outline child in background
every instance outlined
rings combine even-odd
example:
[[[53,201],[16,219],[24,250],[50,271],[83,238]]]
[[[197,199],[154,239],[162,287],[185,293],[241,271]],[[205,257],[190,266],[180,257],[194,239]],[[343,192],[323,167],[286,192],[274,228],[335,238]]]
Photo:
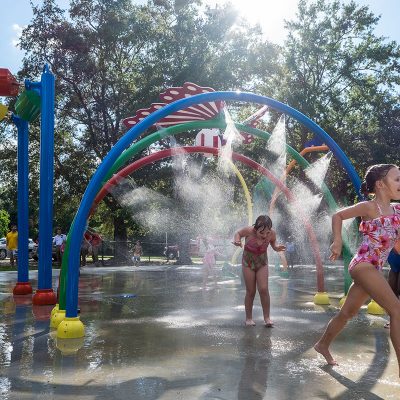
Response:
[[[285,243],[287,260],[288,267],[293,269],[294,268],[295,252],[295,244],[292,238],[293,237],[289,237],[287,242]]]
[[[358,251],[349,264],[349,272],[354,281],[349,290],[345,301],[339,313],[330,320],[323,335],[315,345],[314,349],[325,357],[328,364],[338,365],[329,350],[329,346],[338,334],[342,331],[348,320],[354,316],[370,296],[387,311],[390,317],[390,335],[400,368],[400,302],[381,273],[383,266],[387,259],[389,254],[400,234],[400,204],[391,204],[390,200],[400,200],[400,172],[398,166],[391,164],[379,164],[370,167],[367,171],[361,189],[363,195],[375,194],[373,200],[361,202],[355,205],[342,209],[332,216],[333,243],[331,247],[331,260],[336,260],[340,255],[342,248],[342,225],[344,220],[357,217],[362,218],[359,230],[363,234],[363,239]]]
[[[99,266],[99,258],[98,260],[99,249],[102,243],[102,237],[96,232],[92,231],[91,234],[91,242],[92,254],[92,258],[93,262],[96,267]]]
[[[80,262],[81,266],[86,266],[87,260],[86,258],[90,251],[91,244],[90,244],[92,236],[88,230],[86,230],[83,237],[81,244],[80,255]]]
[[[256,220],[254,225],[242,228],[235,232],[233,243],[236,246],[242,247],[241,239],[245,238],[244,249],[242,259],[242,270],[246,288],[245,302],[246,326],[255,326],[252,315],[254,299],[257,287],[260,298],[263,311],[264,323],[266,327],[273,327],[273,323],[270,318],[270,298],[268,286],[268,261],[267,250],[269,243],[273,250],[279,252],[285,250],[285,245],[276,245],[276,234],[272,227],[272,220],[266,215],[260,215]]]
[[[60,268],[61,265],[63,252],[64,250],[64,244],[66,241],[66,237],[62,232],[61,228],[58,227],[56,230],[56,234],[53,239],[53,244],[56,248],[56,255],[57,263]]]
[[[14,263],[16,262],[17,258],[18,240],[18,236],[17,225],[13,224],[11,227],[11,231],[7,233],[6,238],[6,247],[8,256],[10,260],[11,267],[14,267]]]
[[[140,241],[137,241],[134,247],[133,248],[133,255],[132,260],[134,264],[134,266],[138,267],[139,265],[141,255],[142,257],[143,251]]]
[[[206,287],[207,280],[210,273],[213,277],[215,286],[217,283],[217,277],[215,268],[216,266],[216,255],[223,255],[219,252],[218,252],[214,245],[208,240],[205,237],[203,240],[205,247],[205,251],[203,259],[203,287]]]

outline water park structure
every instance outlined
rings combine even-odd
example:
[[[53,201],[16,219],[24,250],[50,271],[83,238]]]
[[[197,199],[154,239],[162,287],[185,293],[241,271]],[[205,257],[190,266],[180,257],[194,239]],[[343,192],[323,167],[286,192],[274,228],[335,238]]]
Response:
[[[224,108],[227,102],[261,105],[264,113],[266,108],[285,114],[304,126],[325,145],[346,171],[356,192],[360,196],[360,179],[346,155],[333,139],[320,127],[303,114],[287,105],[273,99],[252,93],[223,91],[219,92],[209,88],[203,88],[191,83],[186,83],[183,88],[169,88],[161,97],[166,103],[155,103],[149,109],[139,110],[135,118],[128,118],[125,122],[130,128],[114,146],[103,160],[91,179],[76,214],[70,230],[62,263],[59,304],[54,308],[51,319],[51,326],[57,329],[57,337],[61,339],[76,339],[84,336],[84,326],[78,314],[79,249],[88,219],[95,210],[96,205],[121,178],[147,164],[175,154],[198,152],[216,156],[221,154],[220,145],[232,153],[232,160],[239,160],[268,178],[287,198],[289,202],[293,201],[294,195],[282,182],[280,176],[275,176],[266,168],[250,159],[232,151],[232,138],[227,135],[220,142],[216,139],[217,148],[203,145],[157,152],[128,166],[117,172],[133,155],[164,137],[173,135],[179,132],[197,132],[204,129],[227,129],[230,123]],[[28,135],[27,124],[33,117],[23,116],[28,104],[34,103],[37,107],[40,98],[40,110],[33,113],[36,118],[41,111],[40,223],[40,243],[45,244],[40,246],[39,286],[33,300],[34,304],[55,304],[55,298],[51,283],[51,246],[53,203],[52,193],[54,149],[53,145],[54,125],[54,77],[46,65],[40,82],[25,82],[25,89],[16,105],[16,113],[12,118],[18,128],[19,136],[27,140]],[[309,244],[312,249],[317,269],[317,293],[314,300],[317,304],[326,304],[330,301],[324,291],[323,268],[318,241],[310,221],[305,216],[301,216],[309,238]],[[25,168],[19,176],[18,196],[18,230],[20,231],[19,248],[24,249],[23,243],[27,242],[27,211],[21,207],[27,207],[27,161],[17,163]],[[27,265],[21,251],[18,281],[14,294],[18,295],[28,293],[30,288]],[[245,140],[250,140],[253,135],[268,141],[271,135],[247,124],[232,124],[240,131],[245,133]],[[302,155],[285,143],[284,148],[303,169],[309,165]],[[337,206],[324,182],[321,187],[331,210]],[[18,148],[22,160],[27,160],[26,152],[27,144],[21,141]],[[133,144],[146,130],[155,126],[160,129]],[[344,258],[350,254],[349,247],[346,243]],[[345,294],[349,286],[348,277],[345,281]],[[37,99],[32,102],[31,95]],[[19,287],[28,288],[21,291]],[[251,208],[248,204],[249,216]],[[20,118],[25,122],[19,123]]]

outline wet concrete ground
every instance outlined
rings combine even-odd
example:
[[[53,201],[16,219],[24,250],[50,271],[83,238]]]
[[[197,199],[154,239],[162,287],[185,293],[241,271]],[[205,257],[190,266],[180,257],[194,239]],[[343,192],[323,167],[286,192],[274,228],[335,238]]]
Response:
[[[10,294],[16,281],[16,273],[0,272],[0,304],[2,312],[0,326],[0,396],[1,400],[50,399],[60,400],[141,399],[147,400],[198,399],[270,399],[277,400],[300,399],[362,399],[371,400],[400,398],[400,383],[394,351],[389,338],[389,333],[383,326],[387,318],[367,315],[365,307],[337,339],[332,349],[340,365],[328,368],[312,348],[327,322],[335,312],[343,289],[342,268],[337,266],[325,267],[326,289],[333,296],[332,305],[327,307],[315,306],[312,301],[315,293],[315,269],[310,266],[297,267],[286,280],[270,268],[271,315],[276,325],[272,330],[262,326],[262,315],[258,296],[255,302],[256,327],[244,327],[244,292],[239,279],[220,271],[216,287],[211,280],[206,288],[202,288],[201,266],[120,267],[84,268],[81,275],[79,304],[86,333],[84,340],[58,341],[49,329],[49,314],[52,307],[32,307],[30,299],[14,299]],[[31,272],[32,286],[36,288],[36,272]],[[54,287],[58,278],[54,271]]]

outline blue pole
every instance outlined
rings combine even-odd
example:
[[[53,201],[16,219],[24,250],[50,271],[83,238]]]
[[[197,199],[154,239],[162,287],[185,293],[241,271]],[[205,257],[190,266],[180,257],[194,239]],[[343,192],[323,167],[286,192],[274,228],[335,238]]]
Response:
[[[54,113],[55,91],[55,79],[48,66],[46,65],[41,76],[41,82],[25,82],[26,88],[39,89],[41,98],[41,122],[40,145],[40,186],[39,209],[39,247],[38,290],[48,289],[52,289],[52,247],[53,225],[53,215],[54,161]]]
[[[18,282],[29,282],[29,265],[28,248],[29,232],[28,221],[29,217],[28,194],[29,185],[28,176],[29,171],[28,164],[28,146],[29,142],[28,131],[28,122],[15,115],[12,115],[12,120],[17,127],[18,131],[17,167],[18,182],[17,193],[18,231]]]
[[[82,237],[91,206],[105,176],[118,157],[142,132],[166,116],[175,112],[186,108],[192,105],[221,100],[241,101],[261,104],[291,116],[303,124],[324,141],[343,165],[359,194],[361,182],[354,168],[344,153],[332,138],[320,127],[302,113],[280,102],[267,97],[250,93],[234,92],[210,92],[193,96],[176,101],[151,114],[129,130],[112,148],[102,162],[90,181],[87,187],[76,215],[70,232],[71,242],[68,263],[67,290],[66,318],[72,318],[77,317],[78,287],[79,256]]]

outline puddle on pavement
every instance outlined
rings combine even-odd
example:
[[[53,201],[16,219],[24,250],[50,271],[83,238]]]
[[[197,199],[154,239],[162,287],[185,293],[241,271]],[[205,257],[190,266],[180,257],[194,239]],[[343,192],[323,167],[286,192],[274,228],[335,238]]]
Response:
[[[389,332],[383,328],[385,318],[367,315],[365,308],[351,321],[335,343],[332,350],[340,365],[334,368],[328,367],[312,348],[327,322],[336,313],[337,299],[328,308],[313,305],[315,277],[312,266],[295,269],[288,278],[281,278],[270,268],[271,314],[276,326],[267,330],[262,323],[262,312],[257,294],[254,307],[255,327],[244,327],[244,291],[239,277],[226,276],[221,272],[216,285],[211,281],[203,288],[201,266],[180,267],[154,267],[134,269],[127,267],[84,268],[79,285],[81,317],[86,330],[84,339],[60,340],[49,328],[49,315],[52,307],[32,307],[30,296],[16,300],[10,295],[17,276],[4,272],[0,273],[0,307],[2,311],[0,326],[0,398],[6,400],[42,399],[69,400],[74,396],[79,399],[231,399],[363,399],[399,399],[400,385],[394,351],[389,339]],[[339,298],[343,285],[340,268],[330,268],[326,270],[326,290]],[[36,276],[32,275],[32,286],[36,287]],[[57,275],[52,279],[56,287]]]

